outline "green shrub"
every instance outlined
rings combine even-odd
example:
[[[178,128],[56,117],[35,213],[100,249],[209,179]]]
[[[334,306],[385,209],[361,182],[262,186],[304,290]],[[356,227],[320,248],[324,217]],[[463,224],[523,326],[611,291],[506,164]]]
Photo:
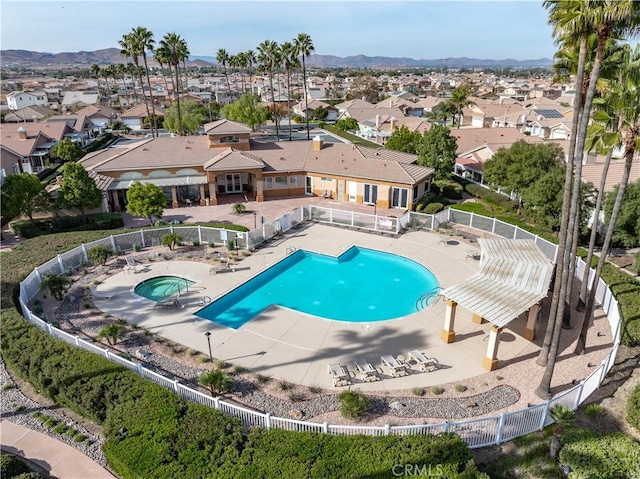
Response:
[[[425,206],[422,212],[426,214],[435,214],[443,210],[445,206],[441,203],[435,202],[436,203],[431,203]]]
[[[164,235],[161,240],[163,246],[168,246],[170,250],[171,250],[182,242],[182,237],[176,233],[169,233],[165,235]]]
[[[241,202],[237,202],[233,204],[232,208],[235,214],[241,214],[245,212],[246,210],[246,205],[243,203]]]
[[[140,252],[141,250],[141,245],[138,243],[134,243],[133,246],[133,251],[136,252]]]
[[[118,340],[123,338],[126,334],[126,329],[124,325],[117,323],[113,323],[103,327],[97,336],[98,339],[107,339],[108,344],[113,345],[117,344]]]
[[[593,419],[599,416],[601,416],[605,413],[605,409],[602,405],[594,403],[588,405],[585,409],[585,413],[589,418]]]
[[[464,385],[460,384],[456,384],[455,386],[455,390],[458,392],[465,392],[467,389],[468,388]]]
[[[439,386],[433,386],[430,388],[430,392],[435,395],[439,395],[443,393],[444,393],[445,389]]]
[[[256,374],[256,378],[257,382],[261,384],[265,384],[271,381],[272,378],[270,376],[262,374]]]
[[[634,389],[629,396],[626,407],[626,419],[631,426],[640,432],[640,383]]]
[[[88,250],[87,254],[89,258],[94,264],[98,264],[105,265],[109,257],[113,255],[113,251],[110,249],[100,245],[97,245],[92,247]]]
[[[64,424],[58,424],[53,428],[53,432],[56,434],[62,435],[63,434],[67,431],[68,427]]]
[[[350,389],[342,392],[338,395],[338,400],[340,407],[340,411],[344,418],[357,418],[363,415],[369,409],[369,399],[362,393]]]
[[[412,394],[416,396],[422,396],[426,393],[425,392],[424,388],[420,387],[414,387],[412,390]]]
[[[636,443],[631,437],[620,433],[601,435],[589,430],[573,430],[567,432],[564,437],[564,445],[560,452],[559,459],[561,464],[569,465],[574,470],[569,477],[577,479],[604,478],[627,478],[636,477],[638,472],[638,464],[640,464],[640,444]]]
[[[293,385],[289,382],[284,379],[280,379],[279,381],[278,379],[278,386],[281,391],[288,391],[292,389]]]
[[[32,471],[28,466],[20,457],[10,454],[2,452],[0,456],[0,477],[5,478],[12,478],[21,474],[28,473]]]
[[[11,222],[10,225],[15,234],[24,238],[33,238],[41,235],[74,231],[106,230],[120,228],[124,227],[124,222],[120,213],[98,213],[86,216],[86,221],[80,216],[66,216],[51,218],[36,219],[34,224],[29,220],[22,220]]]
[[[83,434],[79,433],[77,433],[77,434],[73,436],[74,441],[78,443],[84,442],[87,438]]]
[[[454,181],[448,180],[437,180],[433,183],[441,190],[442,195],[450,199],[462,199],[463,188],[460,184]]]

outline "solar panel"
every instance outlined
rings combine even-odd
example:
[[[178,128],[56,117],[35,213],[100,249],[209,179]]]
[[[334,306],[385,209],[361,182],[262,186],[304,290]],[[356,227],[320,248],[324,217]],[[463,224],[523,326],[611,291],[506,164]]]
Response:
[[[541,110],[536,110],[539,114],[546,118],[563,118],[562,114],[556,110],[550,109],[539,109]]]

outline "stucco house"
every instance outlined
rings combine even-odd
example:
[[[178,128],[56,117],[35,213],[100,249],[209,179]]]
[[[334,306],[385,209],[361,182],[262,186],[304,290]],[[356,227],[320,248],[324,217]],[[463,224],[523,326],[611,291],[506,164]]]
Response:
[[[111,210],[116,211],[122,210],[126,204],[126,191],[134,181],[150,182],[163,188],[169,204],[174,207],[187,204],[216,205],[225,195],[239,195],[240,200],[264,201],[273,198],[312,195],[332,198],[343,201],[371,204],[383,208],[410,208],[429,191],[433,175],[433,169],[417,165],[417,156],[381,149],[371,149],[343,143],[325,144],[320,140],[266,143],[252,143],[250,127],[224,119],[205,125],[205,136],[148,139],[127,147],[99,151],[86,156],[80,162],[88,171],[114,179],[105,189]]]

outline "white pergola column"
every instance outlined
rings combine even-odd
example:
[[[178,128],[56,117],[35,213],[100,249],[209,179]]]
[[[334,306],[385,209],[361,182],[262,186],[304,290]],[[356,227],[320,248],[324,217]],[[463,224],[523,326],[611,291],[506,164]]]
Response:
[[[526,340],[533,341],[535,334],[535,329],[537,317],[541,306],[540,301],[530,307],[528,313],[526,327],[523,336]]]
[[[489,333],[489,337],[487,349],[487,355],[483,358],[482,365],[486,370],[492,371],[498,368],[498,361],[497,356],[499,341],[499,335],[502,331],[502,328],[499,328],[493,325],[492,324]]]
[[[179,206],[178,197],[177,186],[171,186],[172,200],[172,206],[173,208],[177,208]]]
[[[454,323],[457,303],[455,301],[447,300],[446,303],[445,316],[444,327],[441,332],[441,339],[446,343],[452,343],[455,339]]]

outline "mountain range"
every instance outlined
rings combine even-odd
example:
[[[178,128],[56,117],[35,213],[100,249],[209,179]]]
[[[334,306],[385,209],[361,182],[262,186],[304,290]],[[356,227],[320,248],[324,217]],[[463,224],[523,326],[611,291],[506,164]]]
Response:
[[[325,68],[379,68],[383,69],[408,67],[457,68],[496,68],[513,67],[517,68],[548,67],[552,65],[552,60],[547,58],[524,60],[509,59],[499,60],[462,57],[454,58],[421,59],[375,56],[371,57],[363,55],[342,57],[329,55],[319,55],[313,54],[306,61],[307,65]],[[0,55],[2,66],[27,66],[45,68],[51,68],[67,66],[87,66],[95,63],[102,66],[115,63],[123,63],[127,61],[120,53],[120,48],[110,48],[92,51],[67,52],[59,53],[47,53],[24,50],[0,50]],[[198,56],[192,55],[189,59],[190,63],[196,65],[216,65],[217,61],[214,56]]]

